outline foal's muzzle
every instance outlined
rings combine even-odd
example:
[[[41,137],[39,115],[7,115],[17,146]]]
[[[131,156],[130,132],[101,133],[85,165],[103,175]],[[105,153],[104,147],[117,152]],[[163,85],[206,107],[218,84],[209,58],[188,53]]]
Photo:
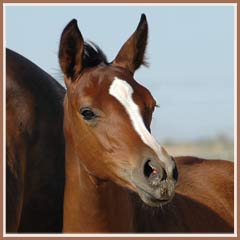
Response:
[[[172,164],[173,168],[170,172],[167,172],[163,166],[159,161],[159,160],[152,157],[145,160],[141,168],[133,171],[133,181],[136,185],[137,191],[142,200],[148,205],[154,207],[158,207],[163,205],[171,201],[174,195],[175,191],[175,187],[178,177],[178,173],[176,165],[173,158],[169,156],[174,163]]]

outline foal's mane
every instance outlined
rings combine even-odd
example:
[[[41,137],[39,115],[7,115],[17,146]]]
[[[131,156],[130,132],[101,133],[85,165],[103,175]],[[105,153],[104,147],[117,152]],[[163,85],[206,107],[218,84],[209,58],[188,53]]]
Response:
[[[109,64],[106,56],[100,48],[100,47],[95,44],[96,43],[90,42],[84,42],[84,46],[83,61],[83,67],[93,67],[97,66],[102,63],[109,65],[107,64]]]

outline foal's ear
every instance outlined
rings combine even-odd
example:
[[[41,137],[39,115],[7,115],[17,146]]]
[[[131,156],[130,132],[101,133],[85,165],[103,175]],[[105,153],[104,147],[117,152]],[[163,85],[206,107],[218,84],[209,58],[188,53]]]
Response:
[[[140,65],[144,63],[144,55],[147,43],[148,31],[148,26],[145,14],[141,14],[141,18],[136,30],[135,31],[122,47],[117,55],[117,56],[113,62],[113,64],[119,66],[123,67],[127,69],[131,72],[134,73],[140,66]]]
[[[60,42],[59,51],[59,55],[58,55],[61,68],[64,74],[66,79],[71,79],[71,81],[74,81],[77,75],[82,69],[83,54],[84,48],[84,41],[80,31],[77,25],[77,20],[73,19],[65,28],[62,33]]]

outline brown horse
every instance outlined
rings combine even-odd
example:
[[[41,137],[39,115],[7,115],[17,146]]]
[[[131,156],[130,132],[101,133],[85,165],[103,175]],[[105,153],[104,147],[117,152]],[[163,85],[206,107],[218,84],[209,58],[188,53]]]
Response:
[[[147,22],[144,14],[137,29],[123,46],[113,62],[108,63],[102,51],[96,47],[85,44],[75,19],[66,27],[62,35],[59,54],[60,64],[64,73],[67,92],[51,77],[31,62],[10,50],[6,52],[7,57],[6,122],[7,120],[6,151],[7,156],[6,163],[6,216],[7,232],[58,232],[62,230],[62,218],[64,232],[164,232],[173,233],[182,232],[186,233],[195,232],[233,232],[233,164],[226,161],[213,160],[209,161],[190,157],[185,157],[172,159],[163,148],[158,145],[150,133],[150,126],[152,113],[156,104],[149,91],[134,80],[133,75],[135,71],[144,61],[144,55],[147,39]],[[64,148],[63,125],[63,114],[66,152]],[[64,152],[66,156],[66,169],[64,175]],[[65,94],[64,113],[62,105]],[[66,176],[66,181],[64,194],[64,176]],[[63,205],[64,196],[64,217],[62,213]]]
[[[60,232],[62,229],[62,214],[64,183],[64,140],[62,128],[63,120],[63,110],[62,106],[65,90],[52,78],[46,73],[34,64],[18,54],[8,49],[6,51],[6,232]]]
[[[147,42],[148,27],[145,15],[142,15],[140,22],[136,30],[122,47],[114,60],[109,64],[105,56],[99,48],[85,44],[82,36],[78,28],[76,20],[72,20],[63,31],[61,38],[59,52],[59,60],[67,89],[64,101],[64,116],[65,154],[66,168],[65,175],[66,179],[64,197],[63,232],[233,232],[233,164],[229,162],[216,160],[209,161],[190,157],[178,158],[174,161],[162,147],[158,145],[150,133],[150,126],[152,115],[156,102],[148,90],[135,81],[134,73],[144,62],[144,54]],[[178,183],[178,174],[176,163],[180,174]]]

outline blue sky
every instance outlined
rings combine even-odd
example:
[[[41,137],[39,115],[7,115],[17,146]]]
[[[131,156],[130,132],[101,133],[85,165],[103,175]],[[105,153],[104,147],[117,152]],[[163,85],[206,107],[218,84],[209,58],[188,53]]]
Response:
[[[63,81],[58,62],[57,56],[59,40],[62,30],[69,21],[75,17],[78,21],[79,27],[85,40],[90,40],[98,44],[103,50],[111,61],[116,55],[121,46],[135,29],[139,21],[141,13],[146,13],[149,26],[149,38],[146,56],[150,64],[149,68],[143,67],[135,73],[135,79],[148,88],[161,106],[154,112],[152,131],[160,142],[169,139],[176,141],[187,141],[213,137],[224,134],[233,139],[234,123],[234,6],[162,6],[157,6],[44,6],[6,6],[6,46],[25,56],[38,65],[59,81]]]

